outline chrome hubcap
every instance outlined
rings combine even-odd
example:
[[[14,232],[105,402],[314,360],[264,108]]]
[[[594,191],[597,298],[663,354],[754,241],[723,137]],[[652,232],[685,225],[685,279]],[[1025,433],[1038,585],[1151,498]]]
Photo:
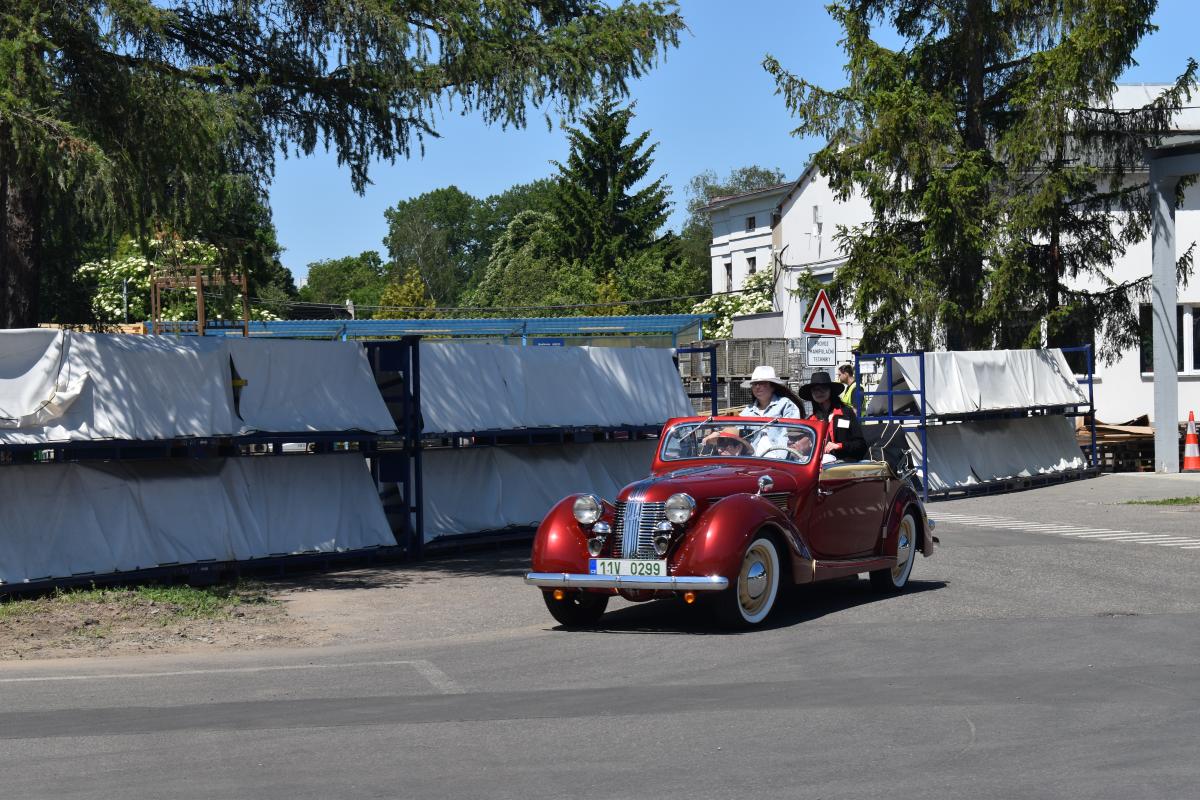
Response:
[[[747,573],[746,581],[747,585],[747,592],[750,597],[755,599],[759,598],[766,589],[768,576],[766,567],[761,562],[755,562],[750,568]]]
[[[770,595],[769,588],[774,583],[773,564],[765,545],[757,544],[746,552],[738,584],[739,602],[744,612],[749,616],[757,615],[768,601]]]

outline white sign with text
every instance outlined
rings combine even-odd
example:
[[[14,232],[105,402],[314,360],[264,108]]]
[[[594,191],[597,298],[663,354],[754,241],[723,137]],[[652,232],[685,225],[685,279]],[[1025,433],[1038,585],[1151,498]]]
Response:
[[[836,338],[832,336],[807,336],[806,341],[806,366],[826,366],[831,367],[836,365]]]

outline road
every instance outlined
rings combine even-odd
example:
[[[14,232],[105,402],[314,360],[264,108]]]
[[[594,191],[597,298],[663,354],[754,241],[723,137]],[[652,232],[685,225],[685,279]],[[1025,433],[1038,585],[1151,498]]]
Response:
[[[0,668],[0,775],[7,795],[25,798],[542,798],[875,798],[1185,798],[1200,795],[1200,545],[1200,511],[1119,504],[1123,498],[1200,495],[1200,476],[1109,476],[1026,492],[931,504],[942,545],[935,558],[918,561],[908,594],[880,599],[863,580],[805,588],[761,630],[736,635],[713,629],[695,609],[669,602],[614,607],[597,632],[556,630],[534,591],[519,583],[524,555],[506,550],[417,568],[421,573],[380,632],[312,650],[8,664]]]

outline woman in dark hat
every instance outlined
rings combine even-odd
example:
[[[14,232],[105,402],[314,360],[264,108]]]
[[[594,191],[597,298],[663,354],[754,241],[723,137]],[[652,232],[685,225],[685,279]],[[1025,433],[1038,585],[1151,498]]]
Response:
[[[823,452],[845,461],[858,461],[867,453],[867,447],[861,426],[854,411],[834,394],[834,387],[838,386],[824,370],[813,373],[808,384],[801,386],[797,393],[800,397],[812,403],[813,412],[809,419],[817,419],[830,424],[831,433]]]

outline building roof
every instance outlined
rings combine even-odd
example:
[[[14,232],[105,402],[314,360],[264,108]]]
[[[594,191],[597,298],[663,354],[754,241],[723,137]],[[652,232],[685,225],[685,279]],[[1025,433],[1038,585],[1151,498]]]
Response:
[[[758,196],[765,196],[785,189],[793,185],[791,181],[738,194],[717,197],[712,199],[708,204],[703,207],[703,210],[712,210],[718,208],[723,207],[732,203]]]

